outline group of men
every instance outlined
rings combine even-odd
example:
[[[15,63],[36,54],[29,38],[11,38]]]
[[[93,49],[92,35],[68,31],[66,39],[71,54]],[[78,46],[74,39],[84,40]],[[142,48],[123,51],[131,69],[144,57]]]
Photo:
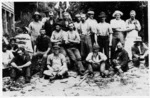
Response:
[[[39,12],[35,12],[33,16],[33,21],[29,25],[29,33],[31,37],[34,52],[32,57],[29,56],[22,47],[15,50],[12,47],[13,54],[10,53],[7,57],[6,55],[2,65],[11,65],[11,77],[14,81],[17,77],[19,72],[25,73],[26,78],[26,82],[30,82],[31,74],[31,66],[35,65],[36,68],[37,57],[41,56],[40,77],[48,77],[52,80],[58,78],[63,78],[68,76],[68,70],[75,70],[78,74],[82,76],[88,71],[89,75],[94,75],[95,70],[99,71],[102,77],[110,77],[110,71],[121,74],[128,70],[128,62],[132,61],[137,68],[140,65],[141,61],[145,61],[145,58],[148,58],[148,48],[142,41],[141,37],[138,36],[138,32],[142,29],[139,22],[136,18],[135,20],[136,13],[133,9],[130,13],[130,18],[125,21],[120,18],[124,14],[118,10],[113,13],[114,20],[113,18],[108,24],[106,21],[107,16],[105,12],[101,12],[99,16],[100,22],[98,23],[94,18],[94,11],[88,11],[87,14],[81,13],[75,15],[76,21],[72,20],[68,12],[63,12],[63,19],[54,19],[54,14],[52,11],[48,12],[49,17],[43,18],[41,22],[41,16]],[[6,52],[6,46],[3,46],[3,59]],[[10,62],[4,62],[8,58]]]

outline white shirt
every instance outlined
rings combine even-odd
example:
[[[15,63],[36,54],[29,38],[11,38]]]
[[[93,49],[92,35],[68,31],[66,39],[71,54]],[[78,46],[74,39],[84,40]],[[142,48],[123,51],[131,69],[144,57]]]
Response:
[[[112,19],[110,22],[112,28],[117,28],[123,30],[125,30],[126,29],[126,25],[125,21],[121,19],[117,20],[116,19]]]
[[[78,41],[79,43],[80,41],[80,37],[77,31],[75,30],[71,31],[69,31],[67,32],[68,36],[67,39],[68,37],[67,41],[69,39]]]
[[[3,61],[2,60],[3,64],[3,67],[2,68],[4,69],[8,67],[8,65],[10,62],[14,57],[14,56],[11,51],[5,50],[7,51],[2,53],[2,57]]]
[[[29,26],[30,31],[32,40],[37,40],[35,39],[39,36],[37,35],[40,35],[40,29],[42,28],[43,24],[41,21],[37,22],[34,21],[30,23]]]
[[[104,36],[109,36],[110,33],[113,33],[111,26],[109,23],[103,22],[105,23],[99,23],[97,26],[97,35]]]
[[[106,55],[100,52],[97,53],[99,54],[95,57],[93,56],[93,52],[89,53],[86,59],[86,61],[93,61],[99,63],[100,60],[105,60],[103,61],[107,60],[107,59]]]
[[[90,19],[89,17],[86,21],[89,27],[91,32],[93,33],[97,33],[97,32],[96,28],[98,23],[97,22],[95,19]]]
[[[57,71],[61,69],[62,67],[62,66],[66,68],[67,68],[67,66],[63,66],[63,63],[66,63],[66,59],[64,55],[62,54],[57,55],[59,56],[55,56],[53,53],[49,55],[47,59],[47,64],[51,64],[52,66],[51,67],[55,70],[53,71]]]
[[[85,20],[84,24],[83,22],[81,22],[80,27],[81,34],[86,35],[90,35],[90,28],[87,22]]]

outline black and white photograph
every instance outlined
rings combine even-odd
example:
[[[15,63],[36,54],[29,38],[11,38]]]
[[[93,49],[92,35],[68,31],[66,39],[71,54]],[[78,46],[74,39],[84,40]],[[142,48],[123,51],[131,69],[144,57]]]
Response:
[[[149,69],[149,32],[148,28],[149,24],[148,10],[149,4],[148,0],[142,1],[136,0],[138,1],[57,1],[53,0],[37,1],[4,1],[1,2],[1,13],[0,17],[2,30],[1,28],[2,49],[1,53],[2,58],[1,62],[2,82],[2,95],[7,97],[40,96],[107,96],[150,96]]]

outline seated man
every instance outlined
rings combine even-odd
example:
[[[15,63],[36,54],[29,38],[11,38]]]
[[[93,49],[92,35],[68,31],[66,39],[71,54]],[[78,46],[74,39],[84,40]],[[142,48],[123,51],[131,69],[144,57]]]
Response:
[[[50,38],[53,45],[57,45],[56,44],[61,46],[60,51],[66,58],[66,52],[64,48],[64,46],[65,48],[64,43],[66,40],[67,33],[65,32],[61,29],[61,25],[58,23],[55,24],[55,29],[52,33],[51,38]]]
[[[79,75],[84,75],[84,71],[85,71],[84,67],[81,61],[81,56],[79,51],[77,47],[77,46],[80,42],[80,37],[77,31],[75,30],[74,29],[74,24],[73,23],[69,23],[69,31],[66,33],[68,33],[67,38],[67,43],[66,41],[67,47],[67,51],[70,58],[73,62],[71,65],[75,65],[75,67],[73,66],[71,67],[75,68],[76,66]]]
[[[142,44],[142,40],[141,37],[137,37],[134,45],[132,48],[132,60],[134,64],[134,66],[139,67],[146,67],[142,65],[146,64],[145,63],[146,60],[148,63],[148,48],[143,42]]]
[[[9,73],[6,72],[8,72],[8,68],[11,66],[9,66],[11,62],[14,57],[13,53],[11,51],[7,50],[7,45],[3,44],[3,45],[2,49],[3,47],[2,58],[3,59],[2,62],[3,76],[4,76]]]
[[[53,46],[54,51],[52,52],[55,52],[49,55],[48,54],[47,63],[48,70],[45,70],[44,73],[45,75],[50,77],[50,81],[57,78],[62,78],[66,75],[67,75],[68,70],[66,62],[66,59],[64,55],[60,53],[60,46],[56,45]]]
[[[108,70],[106,70],[106,63],[105,62],[107,59],[106,55],[102,54],[104,53],[99,52],[99,46],[98,45],[94,45],[93,48],[93,52],[89,53],[86,59],[86,61],[88,65],[88,67],[89,73],[93,74],[93,70],[100,71],[101,76],[104,77],[108,75]]]
[[[43,72],[46,64],[47,55],[50,51],[51,44],[50,39],[46,34],[45,30],[43,29],[41,29],[40,32],[41,36],[40,34],[36,40],[36,43],[34,47],[34,53],[32,61],[35,62],[37,62],[38,56],[39,56],[43,57],[41,61],[43,61],[40,63],[42,63],[40,67],[40,78],[44,77],[43,76]]]
[[[18,75],[19,77],[21,73],[24,77],[25,75],[25,82],[27,83],[31,82],[30,81],[31,76],[30,69],[31,62],[29,54],[25,53],[25,49],[22,47],[20,47],[17,52],[17,54],[13,60],[12,59],[11,68],[12,66],[10,76],[13,81],[15,81],[18,77]]]
[[[119,72],[120,75],[123,75],[123,71],[124,72],[128,70],[128,65],[129,59],[127,51],[123,49],[123,46],[121,42],[118,42],[117,46],[117,50],[115,51],[115,55],[113,56],[113,60],[112,61],[113,67],[115,72]]]

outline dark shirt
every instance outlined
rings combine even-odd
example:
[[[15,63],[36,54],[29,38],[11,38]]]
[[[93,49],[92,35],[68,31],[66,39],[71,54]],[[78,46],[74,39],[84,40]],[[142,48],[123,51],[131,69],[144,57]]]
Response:
[[[26,53],[21,57],[17,55],[16,55],[12,61],[13,62],[18,66],[23,66],[21,65],[25,64],[30,61],[30,55]]]
[[[127,65],[129,60],[128,54],[127,51],[123,49],[124,50],[118,51],[118,50],[115,52],[114,59],[117,59],[119,62],[120,66],[122,66],[122,67]]]
[[[38,38],[36,40],[37,50],[44,52],[47,51],[48,48],[52,46],[51,45],[50,38],[47,36],[41,37],[43,36],[38,36]]]
[[[44,25],[44,30],[45,28],[46,34],[47,36],[51,37],[51,35],[55,28],[55,21],[53,19],[53,24],[50,24],[50,20],[47,20]]]

